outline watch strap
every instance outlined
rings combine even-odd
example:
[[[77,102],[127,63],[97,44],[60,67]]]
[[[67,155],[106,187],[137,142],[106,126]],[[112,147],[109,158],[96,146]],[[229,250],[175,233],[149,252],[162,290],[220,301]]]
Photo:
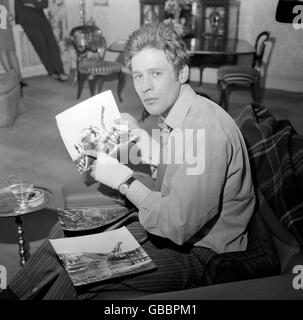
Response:
[[[124,188],[127,188],[128,189],[132,183],[132,181],[133,183],[136,179],[132,176],[130,177],[124,182],[119,185],[118,189],[122,194],[126,194],[124,193],[126,192],[121,192],[122,191],[122,185],[124,190]]]
[[[132,185],[130,184],[136,180],[132,175],[131,177],[127,179],[124,183],[125,184],[129,186]]]

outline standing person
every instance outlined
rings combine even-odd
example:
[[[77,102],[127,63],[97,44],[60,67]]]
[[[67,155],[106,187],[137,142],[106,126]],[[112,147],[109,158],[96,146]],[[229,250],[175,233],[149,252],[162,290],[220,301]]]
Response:
[[[21,25],[24,31],[28,37],[50,76],[59,81],[64,81],[68,80],[68,76],[64,72],[58,45],[55,39],[52,29],[43,9],[48,7],[48,0],[15,0],[16,23]]]
[[[12,23],[14,19],[9,6],[9,0],[0,0],[0,5],[4,6],[8,12],[7,21],[7,28],[5,29],[0,28],[0,61],[3,67],[6,72],[14,72],[21,79],[21,74],[20,69],[19,62],[16,54],[14,38],[12,28]]]
[[[189,72],[188,62],[189,55],[185,44],[171,27],[164,24],[142,26],[129,37],[124,51],[133,77],[135,89],[147,111],[162,118],[161,129],[162,142],[160,148],[152,147],[149,154],[149,143],[153,139],[144,132],[130,116],[125,116],[134,132],[140,135],[138,146],[146,163],[151,159],[158,163],[156,187],[153,191],[135,178],[131,169],[117,160],[103,153],[97,154],[87,150],[84,154],[97,156],[91,175],[99,182],[121,192],[137,207],[140,223],[127,225],[135,237],[146,231],[147,240],[141,245],[156,265],[157,269],[144,274],[137,274],[127,278],[104,284],[97,284],[81,292],[76,290],[58,261],[49,243],[44,243],[12,281],[6,294],[23,296],[37,285],[46,275],[59,268],[60,273],[43,295],[44,299],[106,298],[109,290],[118,294],[129,290],[137,292],[161,292],[191,288],[207,284],[206,267],[208,261],[218,253],[246,250],[246,227],[255,209],[255,197],[248,156],[243,137],[233,119],[220,107],[211,101],[196,94],[187,83]],[[49,237],[61,237],[62,232],[58,226]]]

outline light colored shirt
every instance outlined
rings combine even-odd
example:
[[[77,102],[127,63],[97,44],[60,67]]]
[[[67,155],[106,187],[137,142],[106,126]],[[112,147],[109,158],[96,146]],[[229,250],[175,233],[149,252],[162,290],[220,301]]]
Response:
[[[166,159],[176,159],[167,165],[160,191],[153,191],[145,198],[139,210],[139,219],[144,228],[150,233],[167,238],[180,245],[189,242],[196,246],[208,247],[219,253],[245,250],[247,243],[245,230],[255,207],[255,197],[248,156],[244,140],[240,131],[232,118],[219,106],[211,101],[196,94],[188,84],[184,89],[171,109],[164,122],[171,129],[166,146]],[[180,162],[180,151],[173,140],[181,134],[184,138],[182,145],[183,153]],[[194,134],[186,135],[187,131]]]

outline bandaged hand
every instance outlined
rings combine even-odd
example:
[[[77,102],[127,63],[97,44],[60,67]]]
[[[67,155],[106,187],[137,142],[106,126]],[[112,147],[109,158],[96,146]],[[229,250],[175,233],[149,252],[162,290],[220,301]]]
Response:
[[[125,182],[128,178],[132,176],[133,171],[125,165],[121,164],[118,160],[108,155],[103,152],[96,153],[96,151],[88,150],[83,152],[84,155],[96,157],[97,158],[94,163],[92,167],[91,175],[94,179],[107,186],[113,189],[118,189],[121,183]]]

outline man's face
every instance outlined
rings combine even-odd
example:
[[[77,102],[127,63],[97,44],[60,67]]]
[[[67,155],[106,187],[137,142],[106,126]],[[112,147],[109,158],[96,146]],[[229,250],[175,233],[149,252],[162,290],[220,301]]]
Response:
[[[168,61],[164,51],[152,48],[146,48],[141,51],[132,58],[131,63],[133,79],[135,89],[141,100],[146,110],[153,115],[160,115],[171,108],[175,102],[179,94],[181,86],[181,82],[179,81],[179,77],[176,77],[173,67]]]

